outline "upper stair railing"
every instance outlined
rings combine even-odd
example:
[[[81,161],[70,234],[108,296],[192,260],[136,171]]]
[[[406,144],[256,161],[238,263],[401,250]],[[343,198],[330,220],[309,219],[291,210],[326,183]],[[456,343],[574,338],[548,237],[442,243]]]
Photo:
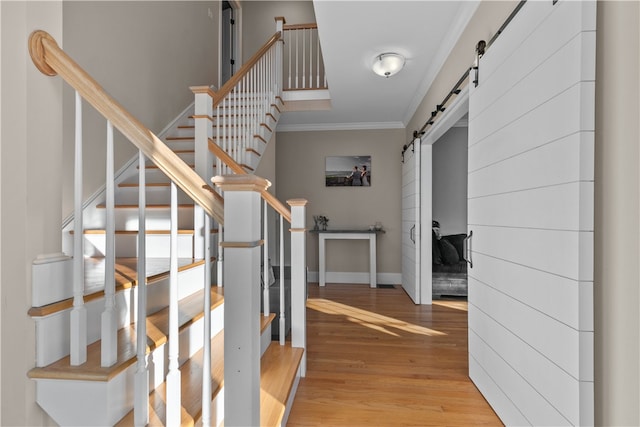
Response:
[[[278,30],[223,86],[219,91],[210,93],[213,104],[212,118],[215,124],[215,132],[209,142],[217,145],[224,151],[217,156],[216,166],[218,175],[234,173],[225,161],[228,155],[245,170],[250,172],[254,171],[271,134],[275,131],[275,126],[280,110],[277,102],[281,102],[282,78],[282,49],[280,43],[282,31],[282,21],[277,21]],[[196,117],[201,117],[198,108],[199,104],[196,100]],[[202,88],[194,88],[195,91]]]
[[[318,32],[317,24],[313,23],[305,24],[283,25],[284,54],[283,71],[285,75],[284,84],[284,90],[310,90],[327,89],[327,82],[325,70]]]

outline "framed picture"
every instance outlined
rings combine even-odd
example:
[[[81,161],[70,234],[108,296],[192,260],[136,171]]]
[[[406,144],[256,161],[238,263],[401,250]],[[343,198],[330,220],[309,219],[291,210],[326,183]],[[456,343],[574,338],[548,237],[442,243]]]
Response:
[[[371,176],[372,172],[371,163],[371,156],[365,155],[361,156],[330,156],[326,157],[325,174],[325,186],[330,187],[366,187],[371,186]]]

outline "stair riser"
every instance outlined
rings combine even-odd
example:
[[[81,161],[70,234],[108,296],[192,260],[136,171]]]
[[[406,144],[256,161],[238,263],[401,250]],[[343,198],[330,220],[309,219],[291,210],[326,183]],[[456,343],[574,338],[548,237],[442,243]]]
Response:
[[[146,205],[159,205],[163,204],[168,205],[170,202],[170,186],[155,187],[153,186],[146,186]],[[122,188],[119,188],[115,200],[116,205],[137,205],[139,196],[138,193],[139,187],[126,187]],[[184,192],[178,191],[177,196],[178,204],[192,204],[193,202]]]
[[[107,382],[97,381],[53,380],[37,379],[37,401],[59,425],[94,426],[114,425],[125,415],[133,409],[134,378],[137,367],[134,363]],[[202,347],[203,339],[203,319],[201,318],[180,333],[180,365],[190,358]],[[168,344],[159,347],[148,356],[149,379],[149,391],[153,390],[163,382],[168,370],[168,361],[167,356]],[[211,334],[212,338],[222,330],[224,313],[224,306],[220,305],[212,311],[212,325]]]
[[[151,208],[146,210],[146,228],[150,230],[170,230],[170,208],[161,207],[163,208]],[[134,208],[115,208],[115,230],[138,230],[138,207]],[[193,207],[180,207],[178,210],[178,229],[193,229]]]
[[[152,258],[168,258],[170,255],[170,234],[147,234],[146,239],[146,256]],[[115,251],[116,257],[137,257],[137,246],[138,234],[115,234]],[[85,256],[94,257],[101,257],[105,255],[106,237],[104,234],[85,234]],[[193,249],[193,234],[178,234],[178,258],[194,258]]]
[[[62,358],[69,354],[70,338],[69,326],[71,308],[48,316],[34,317],[36,325],[36,366],[42,367]],[[137,288],[127,289],[116,293],[116,309],[119,321],[118,327],[121,328],[135,320],[136,307],[132,302],[137,301]],[[84,304],[87,311],[87,342],[92,343],[100,339],[101,327],[101,315],[104,310],[104,298],[101,297]],[[147,290],[147,312],[151,314],[167,306],[169,291],[169,279],[168,277],[153,283]],[[204,281],[204,266],[199,266],[179,273],[179,298],[183,298],[201,289]]]

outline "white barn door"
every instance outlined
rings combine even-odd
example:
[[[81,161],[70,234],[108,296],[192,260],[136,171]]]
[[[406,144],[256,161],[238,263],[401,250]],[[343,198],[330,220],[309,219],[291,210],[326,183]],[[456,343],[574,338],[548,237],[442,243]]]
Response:
[[[590,425],[594,424],[593,351],[593,221],[595,45],[596,5],[593,1],[528,1],[479,62],[479,85],[471,85],[469,99],[469,131],[468,224],[474,235],[470,244],[473,266],[469,271],[469,375],[506,425]]]
[[[414,303],[421,304],[420,279],[420,175],[420,140],[416,139],[413,145],[404,152],[404,159],[402,167],[402,286]]]

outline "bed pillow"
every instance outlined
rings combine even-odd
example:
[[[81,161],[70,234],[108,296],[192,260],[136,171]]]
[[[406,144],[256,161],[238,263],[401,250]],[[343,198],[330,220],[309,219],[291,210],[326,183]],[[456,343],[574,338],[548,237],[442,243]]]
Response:
[[[440,247],[438,239],[437,239],[434,231],[432,229],[432,263],[435,265],[441,265],[443,264],[442,255],[441,257]]]
[[[443,238],[439,240],[440,252],[442,259],[443,263],[449,265],[456,264],[460,262],[457,250],[456,249],[451,242]]]

